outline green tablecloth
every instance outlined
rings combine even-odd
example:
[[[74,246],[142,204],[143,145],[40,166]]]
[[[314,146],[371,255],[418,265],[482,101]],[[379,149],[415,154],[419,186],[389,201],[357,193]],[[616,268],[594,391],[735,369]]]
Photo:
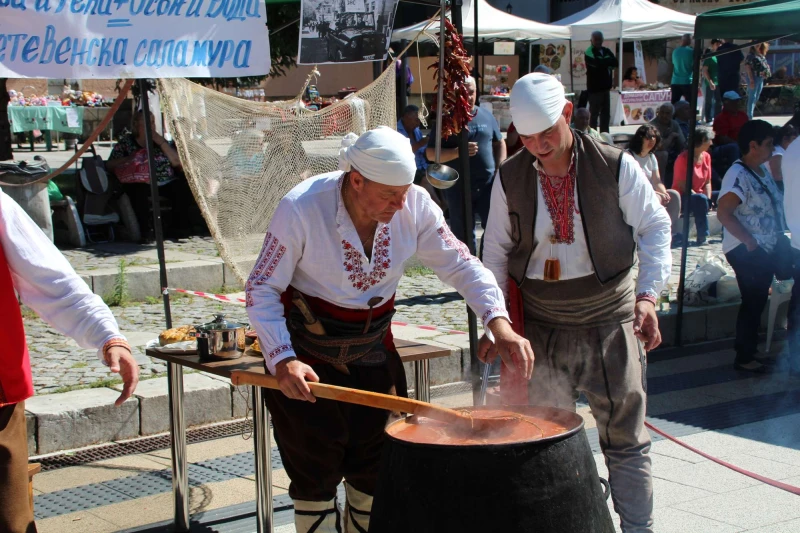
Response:
[[[83,130],[83,123],[84,107],[78,107],[32,106],[28,107],[18,106],[8,106],[8,114],[12,133],[20,133],[35,130],[47,131],[45,130],[57,131],[66,133],[81,134]],[[68,113],[72,116],[70,121]]]

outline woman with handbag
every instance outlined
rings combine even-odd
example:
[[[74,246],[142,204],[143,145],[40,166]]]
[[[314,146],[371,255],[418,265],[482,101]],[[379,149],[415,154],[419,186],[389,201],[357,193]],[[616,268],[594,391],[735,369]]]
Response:
[[[737,319],[735,347],[736,355],[734,366],[737,370],[767,374],[771,368],[764,359],[757,358],[758,332],[763,310],[767,302],[773,278],[784,279],[790,278],[792,265],[790,243],[784,232],[783,197],[765,163],[772,157],[774,128],[766,121],[756,120],[745,123],[740,130],[738,143],[742,156],[725,174],[718,202],[718,218],[724,227],[723,252],[735,272],[742,299]]]

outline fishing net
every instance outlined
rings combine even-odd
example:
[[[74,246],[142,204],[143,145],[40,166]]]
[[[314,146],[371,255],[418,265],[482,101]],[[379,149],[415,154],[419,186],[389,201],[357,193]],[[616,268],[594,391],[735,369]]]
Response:
[[[171,132],[175,138],[183,167],[191,188],[224,261],[242,283],[246,280],[257,258],[272,215],[280,199],[299,182],[312,176],[337,169],[341,138],[349,132],[361,133],[381,125],[396,127],[395,70],[393,66],[367,87],[320,111],[306,110],[299,99],[273,102],[250,102],[209,89],[183,79],[161,79],[159,86]]]

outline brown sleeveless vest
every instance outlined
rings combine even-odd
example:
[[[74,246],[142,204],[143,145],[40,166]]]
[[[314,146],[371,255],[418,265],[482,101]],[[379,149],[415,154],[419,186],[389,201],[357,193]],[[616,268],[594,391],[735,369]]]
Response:
[[[576,191],[589,253],[595,273],[600,283],[604,284],[630,269],[634,263],[635,244],[632,227],[626,223],[619,205],[619,172],[623,151],[573,130],[577,180]],[[500,166],[500,180],[506,195],[508,210],[511,223],[513,247],[508,258],[508,270],[510,276],[520,287],[524,281],[529,261],[535,248],[539,243],[534,240],[538,201],[538,173],[533,165],[535,158],[528,150],[523,149],[507,160]]]

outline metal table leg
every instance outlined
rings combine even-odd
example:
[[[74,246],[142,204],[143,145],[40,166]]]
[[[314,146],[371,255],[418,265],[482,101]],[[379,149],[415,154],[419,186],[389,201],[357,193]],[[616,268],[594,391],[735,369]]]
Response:
[[[273,533],[273,507],[271,473],[271,442],[269,430],[269,413],[264,404],[261,387],[252,386],[251,391],[251,396],[253,400],[253,431],[255,466],[256,496],[256,520],[258,533]]]
[[[430,400],[429,360],[426,359],[422,360],[414,361],[415,375],[415,398],[420,401],[429,402]]]
[[[168,363],[168,386],[169,392],[172,469],[173,474],[172,480],[174,503],[174,521],[175,531],[182,532],[189,531],[189,515],[186,437],[185,423],[183,405],[183,377],[181,365],[173,363]]]

